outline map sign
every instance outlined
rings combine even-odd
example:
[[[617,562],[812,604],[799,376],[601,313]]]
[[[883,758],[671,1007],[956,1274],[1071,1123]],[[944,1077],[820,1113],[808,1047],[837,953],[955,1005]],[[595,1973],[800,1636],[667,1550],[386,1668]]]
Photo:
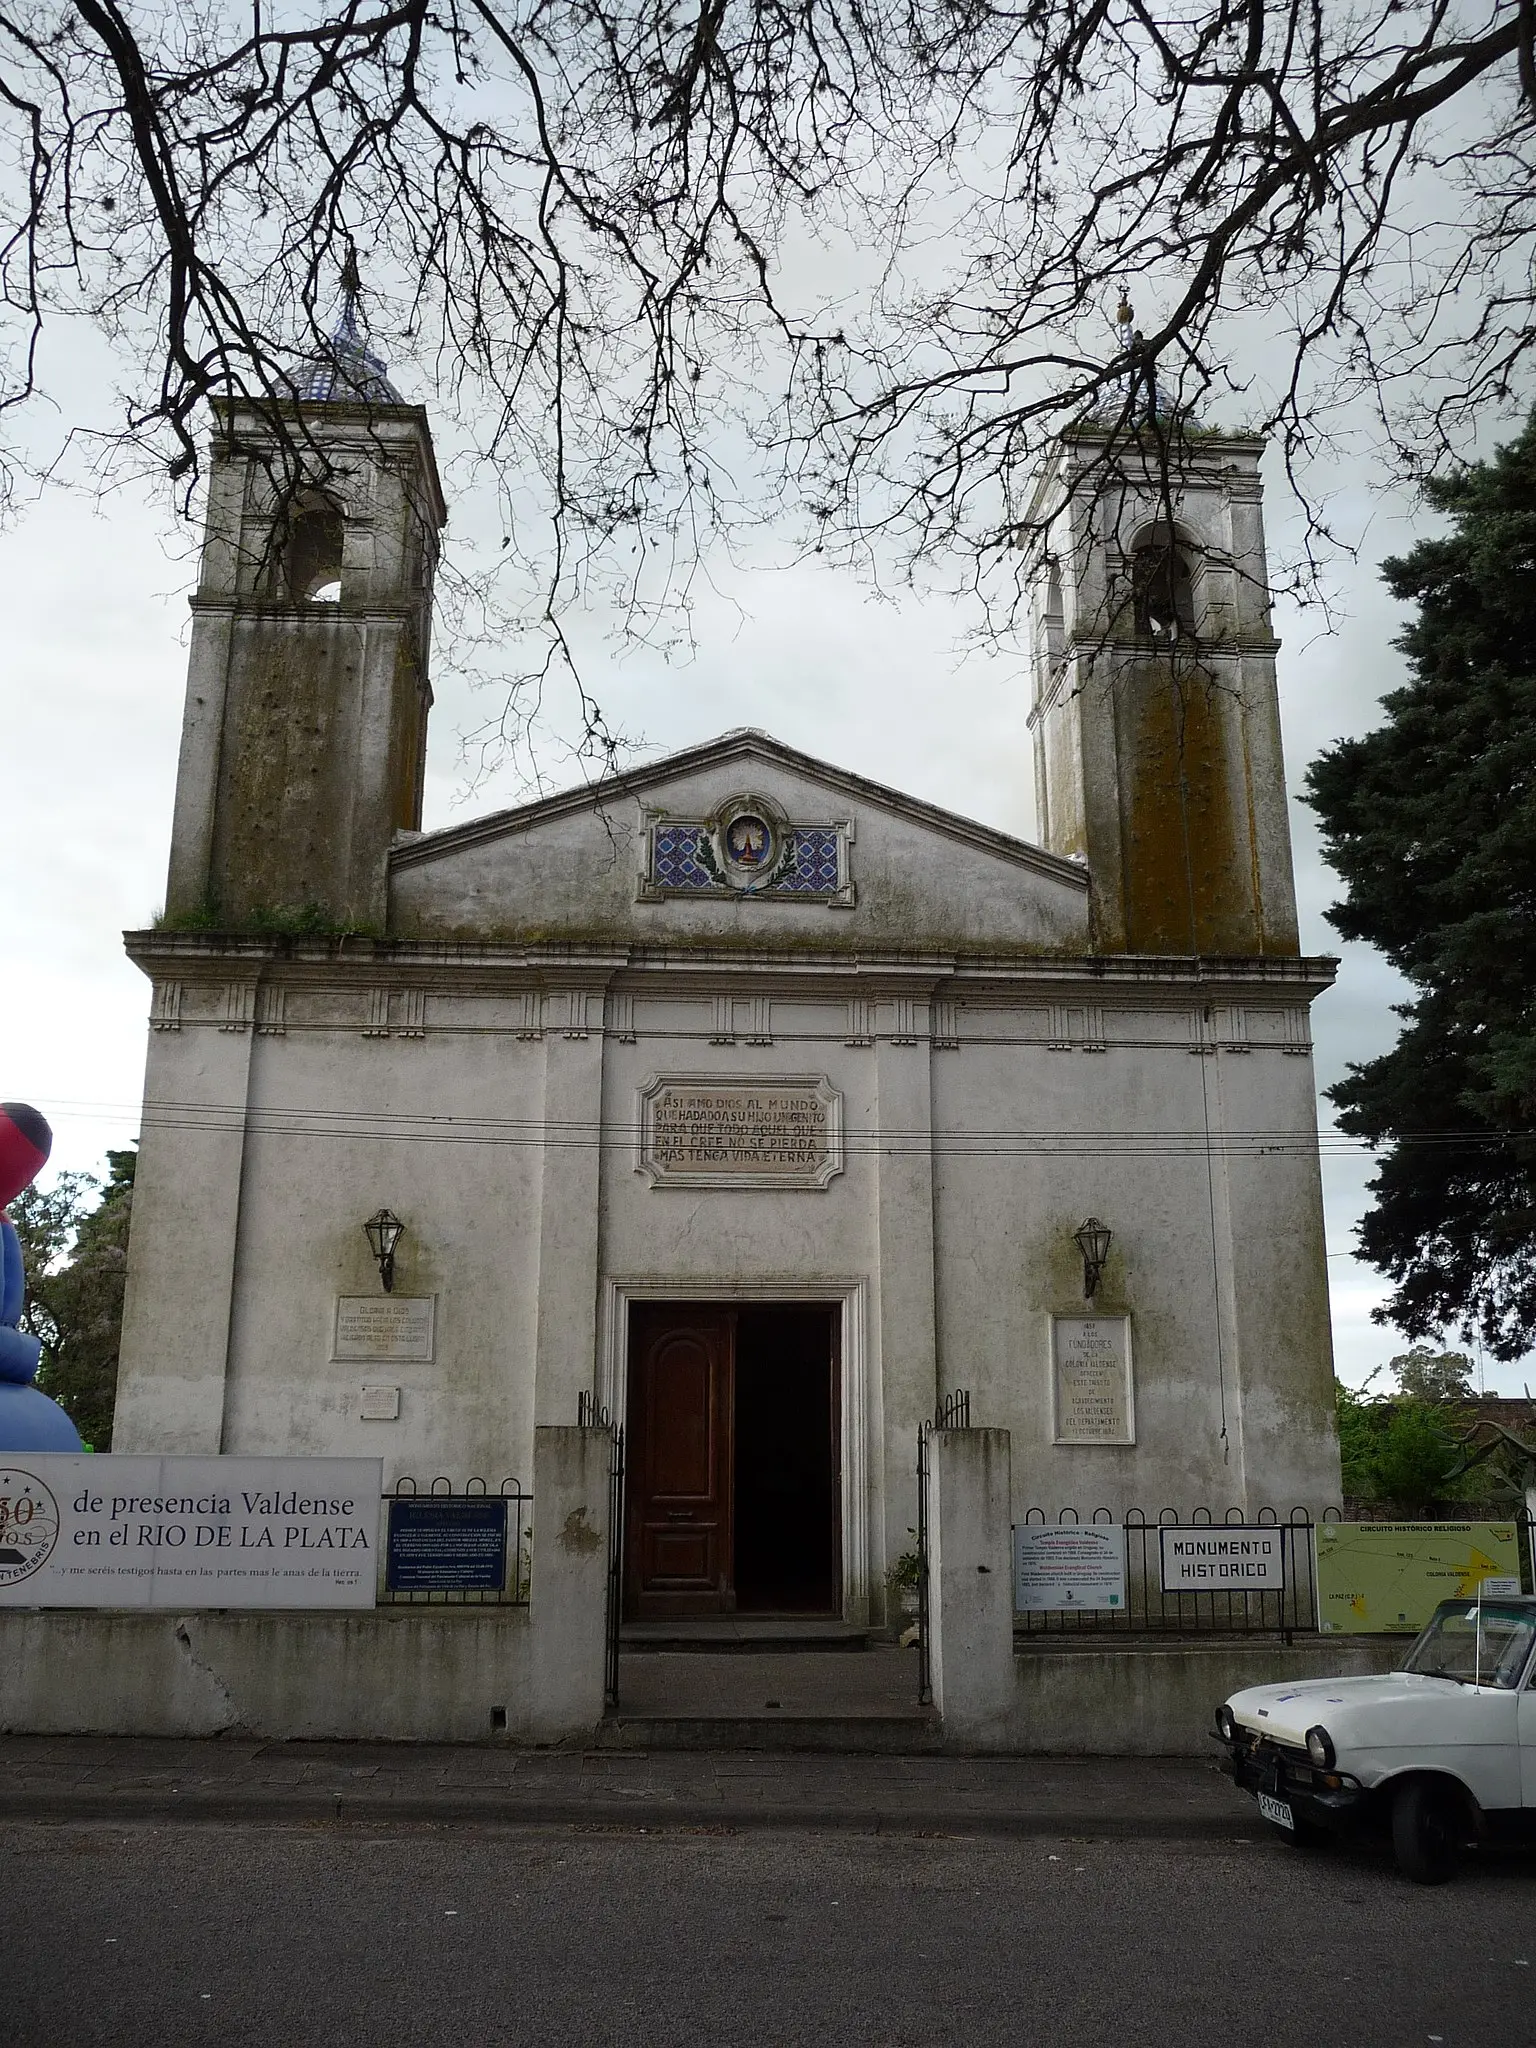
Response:
[[[1319,1627],[1324,1632],[1417,1634],[1442,1599],[1474,1596],[1481,1584],[1487,1592],[1519,1590],[1520,1563],[1515,1523],[1358,1523],[1341,1521],[1320,1523],[1316,1532]]]
[[[1014,1528],[1014,1607],[1016,1612],[1082,1609],[1123,1611],[1126,1604],[1125,1545],[1123,1527],[1118,1524],[1085,1525],[1019,1525]]]

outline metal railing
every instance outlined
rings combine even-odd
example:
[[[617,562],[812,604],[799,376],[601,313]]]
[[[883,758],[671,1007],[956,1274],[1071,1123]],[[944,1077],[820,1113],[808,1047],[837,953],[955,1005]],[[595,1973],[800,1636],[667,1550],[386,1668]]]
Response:
[[[1271,1508],[1248,1513],[1233,1507],[1218,1518],[1210,1509],[1163,1510],[1153,1519],[1135,1508],[1118,1515],[1103,1507],[1087,1515],[1066,1507],[1052,1517],[1034,1507],[1020,1520],[1022,1526],[1102,1526],[1123,1523],[1125,1535],[1125,1607],[1015,1611],[1013,1628],[1020,1635],[1131,1635],[1144,1633],[1164,1636],[1277,1635],[1289,1642],[1295,1634],[1320,1633],[1314,1519],[1300,1506],[1283,1516]],[[1194,1592],[1163,1590],[1161,1532],[1163,1528],[1270,1529],[1278,1534],[1284,1581],[1282,1587]],[[1523,1585],[1534,1585],[1536,1521],[1525,1507],[1486,1503],[1466,1503],[1458,1520],[1515,1524]],[[1320,1522],[1406,1522],[1420,1518],[1373,1510],[1360,1515],[1327,1508]]]
[[[1210,1509],[1163,1510],[1152,1520],[1135,1508],[1118,1515],[1103,1507],[1086,1516],[1069,1507],[1050,1519],[1042,1509],[1031,1508],[1021,1520],[1022,1525],[1125,1525],[1125,1606],[1119,1609],[1037,1610],[1014,1613],[1015,1632],[1027,1634],[1073,1634],[1282,1635],[1287,1642],[1295,1632],[1315,1632],[1318,1626],[1312,1517],[1300,1507],[1283,1519],[1271,1508],[1250,1515],[1233,1508],[1218,1519]],[[1199,1592],[1163,1591],[1160,1530],[1167,1527],[1272,1529],[1278,1532],[1284,1583],[1280,1588]]]
[[[527,1606],[530,1599],[533,1499],[514,1475],[503,1478],[495,1492],[477,1475],[458,1490],[446,1475],[435,1476],[424,1491],[413,1476],[403,1474],[384,1495],[385,1523],[379,1562],[378,1602],[382,1605],[429,1606]],[[429,1583],[456,1578],[476,1583]]]

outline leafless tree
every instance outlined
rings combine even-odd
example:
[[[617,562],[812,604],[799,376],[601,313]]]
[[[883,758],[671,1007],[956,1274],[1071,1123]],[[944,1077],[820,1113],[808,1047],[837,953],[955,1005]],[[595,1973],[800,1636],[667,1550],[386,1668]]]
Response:
[[[1533,0],[672,0],[192,0],[0,0],[0,93],[6,146],[0,411],[17,420],[47,382],[49,326],[85,314],[115,338],[131,398],[111,450],[143,453],[191,490],[206,399],[229,388],[262,402],[283,432],[285,396],[328,335],[345,266],[360,263],[372,324],[499,481],[511,554],[536,534],[553,630],[562,600],[607,564],[641,620],[663,603],[709,530],[782,515],[808,548],[966,562],[983,585],[1018,534],[1020,489],[1052,435],[1088,415],[1110,425],[1106,449],[1172,447],[1195,416],[1271,431],[1295,467],[1368,399],[1388,463],[1413,476],[1462,448],[1483,413],[1520,404],[1534,344]],[[1143,330],[1115,314],[1126,293],[1142,308]]]

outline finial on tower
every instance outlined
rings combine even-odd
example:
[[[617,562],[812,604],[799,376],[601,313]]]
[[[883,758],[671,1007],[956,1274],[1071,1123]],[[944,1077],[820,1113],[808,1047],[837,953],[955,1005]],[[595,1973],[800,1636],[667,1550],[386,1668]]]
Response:
[[[349,247],[340,272],[342,303],[339,319],[323,356],[313,366],[302,393],[305,401],[399,405],[406,402],[389,380],[386,362],[369,348],[361,312],[363,289],[355,248]]]

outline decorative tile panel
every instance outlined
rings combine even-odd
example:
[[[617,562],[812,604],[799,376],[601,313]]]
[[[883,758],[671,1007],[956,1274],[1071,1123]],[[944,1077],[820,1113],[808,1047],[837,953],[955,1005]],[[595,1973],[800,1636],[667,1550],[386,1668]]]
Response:
[[[855,899],[848,854],[855,833],[852,822],[805,824],[788,821],[768,801],[744,796],[729,800],[711,819],[680,819],[653,813],[647,817],[639,894],[642,901],[675,896],[815,901],[831,907],[851,907]]]

